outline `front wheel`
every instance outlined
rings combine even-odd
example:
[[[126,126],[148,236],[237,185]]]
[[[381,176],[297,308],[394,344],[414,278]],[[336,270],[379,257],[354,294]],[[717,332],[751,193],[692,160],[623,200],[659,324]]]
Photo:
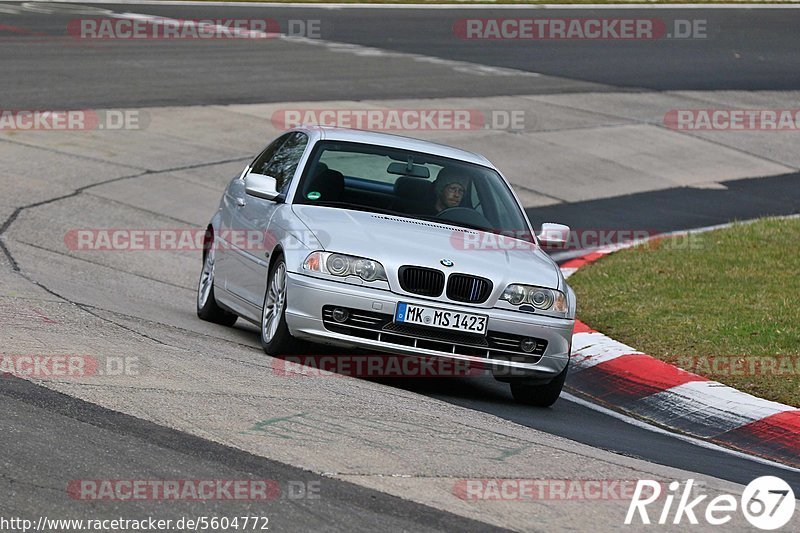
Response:
[[[542,385],[531,385],[519,380],[511,381],[510,385],[512,396],[517,403],[539,407],[548,407],[554,404],[559,397],[563,388],[568,371],[569,365],[568,363],[563,370],[549,383]]]
[[[204,257],[203,266],[197,290],[197,300],[196,304],[198,317],[204,320],[223,325],[231,326],[237,321],[238,316],[223,309],[217,304],[214,294],[215,260],[215,247],[212,245],[207,251]]]
[[[289,352],[293,343],[293,338],[288,329],[285,319],[286,299],[287,299],[286,266],[285,260],[281,257],[273,264],[269,274],[262,311],[261,322],[261,346],[268,355],[284,355]]]

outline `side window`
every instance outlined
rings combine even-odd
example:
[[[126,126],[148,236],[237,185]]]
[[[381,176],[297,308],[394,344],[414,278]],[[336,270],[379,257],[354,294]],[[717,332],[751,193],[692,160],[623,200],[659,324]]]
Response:
[[[285,134],[274,141],[255,159],[251,166],[251,170],[253,173],[265,175],[267,174],[268,165],[273,156],[277,151],[286,141],[292,134]]]
[[[299,132],[295,132],[290,134],[286,141],[270,160],[264,173],[275,178],[277,182],[276,187],[281,194],[285,194],[288,190],[289,186],[308,143],[308,137],[303,133]]]

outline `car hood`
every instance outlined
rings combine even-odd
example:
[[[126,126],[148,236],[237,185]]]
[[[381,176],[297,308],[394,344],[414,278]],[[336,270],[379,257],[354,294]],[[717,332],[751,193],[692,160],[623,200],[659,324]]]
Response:
[[[293,210],[302,222],[315,234],[325,250],[369,258],[381,262],[391,277],[401,265],[415,265],[439,269],[447,273],[466,273],[491,279],[497,288],[512,283],[522,283],[552,288],[559,288],[560,272],[549,256],[533,244],[474,230],[460,229],[454,226],[375,213],[309,205],[292,205]],[[443,267],[442,260],[452,260],[453,267]]]

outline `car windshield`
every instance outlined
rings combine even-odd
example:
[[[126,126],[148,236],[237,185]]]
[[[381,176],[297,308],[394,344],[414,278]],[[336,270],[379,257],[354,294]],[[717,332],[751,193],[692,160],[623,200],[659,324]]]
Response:
[[[448,158],[387,147],[346,142],[323,141],[317,144],[297,189],[293,203],[336,207],[381,213],[445,223],[455,226],[504,234],[532,241],[524,215],[506,183],[496,171],[486,167]]]

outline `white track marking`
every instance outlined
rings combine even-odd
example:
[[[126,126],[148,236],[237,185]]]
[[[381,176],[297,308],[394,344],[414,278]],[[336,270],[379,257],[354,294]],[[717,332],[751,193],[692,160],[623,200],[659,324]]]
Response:
[[[572,275],[579,269],[577,268],[563,268],[562,266],[561,271],[562,273],[564,278],[567,279]]]
[[[800,469],[726,448],[722,446],[699,439],[670,431],[664,429],[612,410],[587,401],[566,392],[562,392],[561,398],[622,421],[629,424],[658,434],[670,436],[679,440],[704,448],[719,452],[765,465],[789,471],[800,473]]]
[[[463,61],[451,60],[419,54],[393,51],[349,43],[344,43],[303,37],[281,36],[286,41],[324,47],[330,51],[335,52],[348,53],[359,56],[394,58],[405,58],[421,63],[435,64],[450,68],[455,71],[468,74],[483,76],[496,76],[539,77],[539,73],[509,68],[495,67]]]
[[[596,332],[574,333],[572,346],[573,348],[572,363],[581,369],[589,368],[603,362],[611,360],[623,355],[636,354],[642,354],[642,352],[617,341],[601,333]]]
[[[654,394],[652,398],[654,403],[658,403],[660,394],[668,394],[680,396],[684,402],[694,406],[706,412],[713,410],[722,413],[734,413],[736,417],[747,420],[747,423],[756,421],[778,413],[797,410],[794,407],[757,397],[715,381],[692,381],[673,387],[661,393]]]
[[[462,61],[451,60],[419,54],[392,51],[359,45],[304,37],[287,36],[283,34],[269,34],[259,31],[241,30],[234,28],[225,28],[220,25],[207,24],[221,32],[229,31],[243,37],[251,37],[266,38],[271,36],[276,37],[288,42],[322,47],[332,52],[352,54],[358,56],[410,59],[416,62],[434,64],[449,68],[457,72],[480,76],[539,77],[538,73],[508,68],[494,67]],[[136,20],[145,20],[155,24],[175,24],[187,26],[197,23],[189,20],[181,20],[171,18],[139,13],[126,12],[124,13],[111,13],[112,17]]]
[[[32,1],[24,2],[16,6],[22,12],[32,12],[46,14],[68,14],[75,15],[79,14],[90,15],[107,15],[113,13],[110,10],[101,8],[81,5],[83,3],[57,3],[43,2],[34,0]]]

